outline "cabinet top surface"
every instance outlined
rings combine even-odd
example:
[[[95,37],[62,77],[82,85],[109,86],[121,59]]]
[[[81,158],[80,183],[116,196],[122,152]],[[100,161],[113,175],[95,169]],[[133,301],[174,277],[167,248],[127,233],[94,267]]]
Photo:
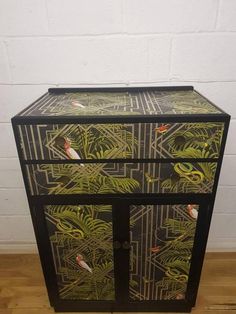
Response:
[[[114,89],[94,89],[57,89],[50,91],[37,100],[31,105],[20,113],[19,116],[38,117],[69,116],[73,117],[84,116],[136,116],[167,115],[200,114],[217,114],[224,113],[207,99],[194,90],[190,89],[177,90],[152,88],[146,88],[124,89],[120,88]]]

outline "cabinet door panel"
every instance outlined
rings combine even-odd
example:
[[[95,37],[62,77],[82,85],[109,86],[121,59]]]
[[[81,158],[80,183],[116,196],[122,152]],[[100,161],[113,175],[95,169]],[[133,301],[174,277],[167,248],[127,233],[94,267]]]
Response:
[[[111,205],[46,205],[44,208],[46,223],[52,252],[55,271],[56,273],[60,299],[71,300],[114,300],[115,296],[114,277],[113,249],[112,222],[112,209]]]
[[[131,243],[130,260],[130,271],[129,296],[131,300],[184,300],[187,287],[191,258],[199,207],[200,206],[193,204],[177,204],[175,205],[134,205],[130,206],[130,228],[131,234],[130,239]]]
[[[25,160],[51,160],[84,159],[96,160],[103,159],[125,159],[129,158],[133,159],[174,158],[218,158],[224,127],[224,123],[220,122],[213,122],[187,123],[139,123],[107,124],[52,124],[22,125],[18,126],[19,136],[21,145],[22,155]]]

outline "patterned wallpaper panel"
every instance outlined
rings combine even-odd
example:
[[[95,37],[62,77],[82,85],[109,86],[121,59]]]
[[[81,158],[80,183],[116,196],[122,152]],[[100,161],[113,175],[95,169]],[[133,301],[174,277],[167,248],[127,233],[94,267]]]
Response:
[[[156,91],[128,92],[84,92],[64,93],[58,94],[48,93],[22,112],[20,116],[82,116],[99,115],[103,116],[116,115],[145,115],[178,114],[216,114],[222,112],[209,101],[195,91],[190,90],[176,91]]]
[[[193,245],[198,214],[199,206],[195,204],[177,204],[175,205],[132,205],[130,217],[131,233],[130,270],[129,295],[131,300],[184,300],[187,286]]]
[[[211,193],[213,185],[217,163],[191,163],[187,162],[177,163],[111,163],[57,164],[39,164],[25,165],[26,169],[31,195],[68,194],[99,194],[122,193]]]
[[[50,243],[53,255],[55,269],[59,291],[59,295],[61,299],[80,300],[114,300],[115,296],[114,271],[113,254],[112,221],[112,207],[108,205],[49,205],[44,207]]]
[[[131,244],[130,259],[129,299],[134,300],[167,300],[172,299],[179,300],[184,299],[187,286],[193,244],[199,207],[195,204],[178,204],[174,205],[130,205],[130,238]],[[45,216],[53,258],[60,298],[71,300],[115,300],[112,224],[112,205],[46,205],[44,208]]]
[[[207,122],[205,123],[149,123],[117,124],[54,124],[22,125],[18,126],[21,148],[24,160],[55,160],[78,159],[121,159],[133,158],[131,159],[150,158],[218,158],[224,127],[224,123],[218,122]]]

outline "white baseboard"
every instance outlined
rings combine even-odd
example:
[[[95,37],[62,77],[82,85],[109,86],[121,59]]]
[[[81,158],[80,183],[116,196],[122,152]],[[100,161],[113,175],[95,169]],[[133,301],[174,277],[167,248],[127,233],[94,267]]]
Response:
[[[19,243],[0,243],[0,254],[38,254],[37,245],[33,243],[23,243],[25,244]]]
[[[210,239],[207,244],[207,252],[236,252],[236,240],[233,238],[226,238],[224,239]]]
[[[212,252],[236,252],[236,248],[234,247],[230,248],[226,247],[228,248],[222,247],[218,247],[210,248],[212,247],[208,248],[207,247],[206,253],[209,252],[209,253]]]

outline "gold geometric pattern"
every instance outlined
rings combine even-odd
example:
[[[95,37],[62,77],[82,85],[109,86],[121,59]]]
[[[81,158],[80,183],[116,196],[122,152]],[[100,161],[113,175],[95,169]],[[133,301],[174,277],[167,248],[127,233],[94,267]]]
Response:
[[[103,116],[116,115],[144,115],[177,114],[198,114],[221,113],[221,111],[205,98],[195,91],[189,90],[187,91],[151,91],[135,92],[131,91],[127,92],[84,92],[66,93],[58,94],[48,93],[37,101],[29,108],[25,109],[21,114],[21,116],[79,116],[99,115]]]
[[[224,127],[224,123],[220,122],[209,122],[207,123],[142,123],[108,124],[56,124],[30,125],[18,126],[21,142],[21,147],[24,159],[29,160],[47,159],[50,160],[65,160],[71,158],[66,149],[68,144],[75,153],[74,159],[101,159],[130,158],[134,159],[157,158],[218,158]]]
[[[130,218],[131,232],[131,244],[130,283],[129,287],[130,297],[133,300],[157,300],[184,299],[187,286],[192,250],[197,218],[198,209],[198,205],[189,205],[132,205]]]
[[[193,163],[184,162],[180,163],[95,163],[73,164],[41,164],[25,165],[30,189],[32,195],[63,194],[93,194],[126,193],[210,193],[212,190],[217,163]]]
[[[57,279],[57,283],[59,287],[59,292],[60,298],[65,299],[98,300],[114,300],[114,283],[112,225],[111,206],[107,205],[49,205],[44,207],[47,225]]]

